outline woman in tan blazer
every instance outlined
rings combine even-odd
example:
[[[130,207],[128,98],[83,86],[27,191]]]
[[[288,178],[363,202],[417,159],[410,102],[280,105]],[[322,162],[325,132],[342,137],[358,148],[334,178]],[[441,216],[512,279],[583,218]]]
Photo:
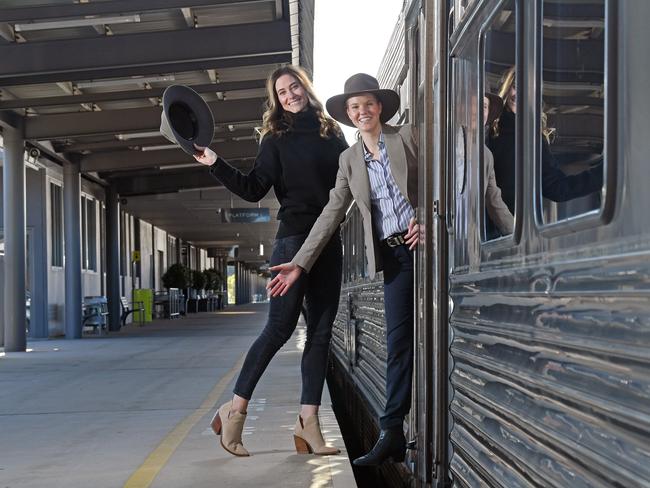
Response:
[[[328,99],[327,108],[332,117],[343,124],[356,126],[361,137],[355,144],[340,155],[335,187],[330,191],[329,200],[304,243],[291,262],[270,268],[278,273],[268,285],[272,296],[283,295],[303,273],[309,273],[316,259],[330,237],[338,228],[353,200],[357,202],[363,221],[365,248],[371,278],[379,271],[383,271],[386,320],[387,353],[386,406],[380,419],[381,435],[371,452],[353,461],[358,466],[378,465],[388,460],[402,461],[405,455],[406,443],[403,431],[404,418],[410,409],[413,350],[413,250],[418,243],[419,229],[414,215],[417,204],[417,145],[411,126],[396,127],[385,124],[399,109],[399,96],[392,90],[380,89],[376,78],[361,73],[348,78],[343,94]]]

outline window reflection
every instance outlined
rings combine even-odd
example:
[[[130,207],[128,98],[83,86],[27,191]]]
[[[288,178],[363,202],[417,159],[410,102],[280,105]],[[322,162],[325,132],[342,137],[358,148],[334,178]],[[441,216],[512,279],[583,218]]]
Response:
[[[516,39],[516,26],[515,3],[510,1],[504,3],[500,9],[495,13],[484,34],[483,69],[483,96],[481,101],[483,142],[482,149],[482,178],[484,218],[482,228],[482,239],[489,240],[512,234],[514,223],[516,184],[516,126],[517,122],[515,105],[516,99],[515,83]]]
[[[542,81],[542,137],[540,143],[541,176],[538,183],[541,187],[543,198],[543,218],[545,223],[556,221],[588,212],[599,208],[603,177],[604,119],[604,91],[605,11],[604,1],[578,2],[574,0],[562,3],[547,1],[543,2]]]

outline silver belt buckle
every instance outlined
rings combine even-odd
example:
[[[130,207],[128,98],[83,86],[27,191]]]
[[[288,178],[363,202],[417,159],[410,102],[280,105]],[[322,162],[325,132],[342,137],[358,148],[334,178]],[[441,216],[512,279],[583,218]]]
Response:
[[[394,236],[389,236],[386,240],[387,245],[390,247],[396,247],[405,243],[405,241],[403,235],[396,235]]]

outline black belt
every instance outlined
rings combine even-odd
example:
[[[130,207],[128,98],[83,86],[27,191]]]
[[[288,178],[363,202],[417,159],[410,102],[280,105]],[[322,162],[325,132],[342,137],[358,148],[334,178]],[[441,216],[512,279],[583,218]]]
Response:
[[[381,242],[389,247],[393,248],[402,245],[406,244],[405,235],[406,237],[406,231],[401,233],[397,233],[392,235],[381,241]]]

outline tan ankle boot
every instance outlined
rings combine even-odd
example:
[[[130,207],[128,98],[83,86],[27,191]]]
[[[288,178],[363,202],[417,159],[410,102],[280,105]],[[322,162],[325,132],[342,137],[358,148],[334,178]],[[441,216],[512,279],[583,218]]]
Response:
[[[221,445],[227,451],[236,456],[250,456],[249,452],[244,447],[242,441],[242,433],[244,424],[247,414],[236,412],[232,414],[230,412],[232,401],[230,401],[220,407],[211,422],[211,428],[216,434],[221,436]]]
[[[339,454],[340,450],[334,447],[326,446],[321,431],[318,415],[313,415],[304,420],[298,415],[294,431],[294,439],[296,450],[298,454],[304,454],[313,453],[319,455],[330,455]]]

